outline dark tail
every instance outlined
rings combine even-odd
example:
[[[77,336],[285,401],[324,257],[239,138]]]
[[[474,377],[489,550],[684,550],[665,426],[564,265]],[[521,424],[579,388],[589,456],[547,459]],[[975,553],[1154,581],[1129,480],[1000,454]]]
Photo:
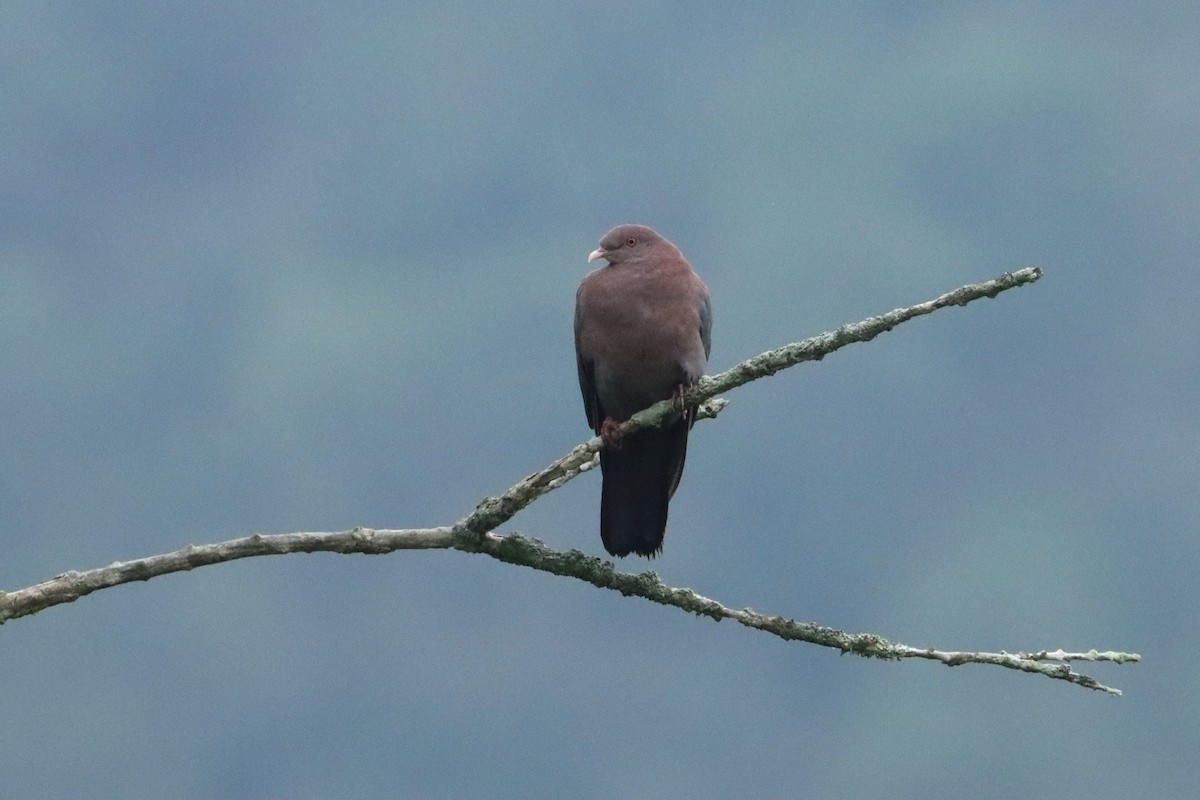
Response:
[[[665,427],[640,431],[625,437],[618,448],[602,450],[601,455],[603,482],[601,504],[601,534],[604,547],[611,555],[623,557],[631,553],[651,557],[662,549],[668,514],[668,503],[679,482],[686,456],[689,420],[681,419]]]

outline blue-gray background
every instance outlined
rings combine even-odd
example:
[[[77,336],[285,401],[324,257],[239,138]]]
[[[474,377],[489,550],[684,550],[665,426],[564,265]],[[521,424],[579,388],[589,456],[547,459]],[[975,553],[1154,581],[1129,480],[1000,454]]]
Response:
[[[4,2],[0,15],[0,587],[16,589],[57,573],[259,532],[447,524],[587,437],[570,339],[574,291],[599,236],[616,222],[648,222],[681,245],[715,296],[713,372],[771,347],[1033,263],[1047,268],[1040,284],[933,317],[737,392],[723,418],[697,427],[658,573],[724,602],[946,649],[1114,648],[1142,652],[1142,665],[1084,668],[1127,691],[1121,699],[1001,669],[860,661],[478,557],[449,552],[255,559],[114,589],[0,628],[1,793],[13,797],[412,797],[986,796],[1193,797],[1197,789],[1200,592],[1196,304],[1200,159],[1200,14],[1194,3],[782,4],[343,3]],[[597,474],[549,496],[505,527],[599,554]]]

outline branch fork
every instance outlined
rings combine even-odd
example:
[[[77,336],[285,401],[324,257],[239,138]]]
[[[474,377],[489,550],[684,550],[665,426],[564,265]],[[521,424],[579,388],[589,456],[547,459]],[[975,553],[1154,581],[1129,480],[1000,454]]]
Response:
[[[1115,695],[1121,692],[1071,668],[1073,661],[1135,663],[1141,659],[1139,654],[1109,651],[1067,652],[1061,649],[1011,653],[948,651],[907,646],[870,633],[850,633],[815,623],[729,608],[692,590],[667,586],[651,571],[635,574],[619,572],[613,563],[575,550],[559,551],[523,534],[497,535],[493,531],[538,498],[596,466],[603,442],[596,436],[543,469],[524,478],[501,495],[483,499],[472,513],[453,525],[424,529],[378,530],[359,527],[339,532],[305,532],[250,536],[212,544],[190,545],[176,551],[83,571],[69,571],[32,586],[0,594],[0,624],[76,600],[101,589],[242,558],[303,552],[383,554],[399,550],[450,549],[487,555],[498,560],[572,578],[717,620],[727,619],[787,640],[801,641],[865,657],[896,660],[910,658],[933,660],[949,666],[987,664],[1039,675]],[[728,403],[717,395],[807,361],[816,361],[849,344],[869,341],[905,322],[946,307],[962,305],[1037,281],[1043,276],[1040,267],[1028,267],[980,284],[967,285],[923,303],[889,312],[751,357],[716,376],[706,376],[673,397],[638,413],[620,425],[622,435],[660,424],[678,414],[678,404],[698,407],[697,419],[715,418]]]

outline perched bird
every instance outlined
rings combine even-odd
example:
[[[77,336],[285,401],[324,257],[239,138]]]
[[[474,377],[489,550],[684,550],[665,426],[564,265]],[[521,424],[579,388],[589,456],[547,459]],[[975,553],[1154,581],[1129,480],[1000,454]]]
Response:
[[[660,428],[647,429],[623,437],[618,435],[618,424],[653,403],[676,396],[704,374],[710,349],[711,305],[709,291],[676,246],[647,226],[628,224],[613,228],[602,237],[599,248],[589,255],[588,262],[604,259],[609,263],[587,274],[577,290],[574,330],[579,381],[589,426],[606,441],[600,457],[603,477],[600,523],[602,543],[609,554],[621,557],[633,552],[650,558],[662,549],[670,499],[679,483],[685,461],[688,433],[694,419],[695,408],[684,409],[683,417]]]

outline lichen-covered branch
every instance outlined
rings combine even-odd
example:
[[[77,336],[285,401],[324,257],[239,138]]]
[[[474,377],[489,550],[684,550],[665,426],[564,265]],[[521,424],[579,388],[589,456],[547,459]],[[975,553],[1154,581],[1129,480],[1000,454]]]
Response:
[[[731,609],[690,589],[667,586],[651,571],[635,574],[619,572],[612,562],[574,550],[562,552],[547,547],[540,541],[517,534],[504,536],[488,533],[481,537],[465,530],[444,527],[412,530],[377,530],[358,528],[346,531],[256,535],[214,544],[186,547],[178,551],[80,572],[68,572],[28,588],[0,595],[0,622],[33,614],[48,607],[73,601],[100,589],[245,557],[318,552],[377,554],[416,549],[453,549],[487,555],[501,561],[575,579],[716,620],[728,619],[784,639],[806,642],[865,657],[887,659],[924,658],[955,666],[969,663],[994,665],[1063,680],[1096,690],[1120,695],[1120,691],[1072,669],[1069,662],[1081,660],[1123,663],[1140,661],[1139,654],[1112,652],[1067,653],[1063,651],[1013,654],[951,651],[910,647],[870,633],[851,633],[815,623],[759,613],[751,609]]]
[[[807,361],[819,360],[849,344],[868,341],[904,322],[952,305],[963,305],[982,298],[993,298],[1003,291],[1037,281],[1043,274],[1041,267],[1027,267],[986,282],[967,285],[923,303],[895,310],[763,353],[740,363],[718,375],[705,377],[686,391],[680,399],[686,405],[700,404],[701,416],[714,416],[724,407],[713,402],[716,395]],[[586,470],[602,446],[600,438],[594,437],[544,469],[525,478],[498,497],[486,498],[470,515],[459,522],[455,527],[481,535],[502,525],[538,497]],[[639,413],[622,425],[626,433],[646,427],[658,426],[678,413],[674,401],[664,400]]]
[[[450,527],[425,529],[376,531],[359,528],[341,532],[308,532],[250,536],[212,544],[187,546],[174,552],[123,562],[116,562],[108,566],[85,571],[70,571],[24,589],[8,592],[0,591],[0,624],[13,619],[33,614],[53,606],[72,602],[98,590],[204,566],[258,556],[320,552],[381,554],[403,549],[444,549],[454,546],[454,533]]]
[[[634,575],[617,571],[612,563],[575,550],[562,552],[545,547],[540,541],[515,534],[505,537],[489,534],[477,543],[465,535],[456,549],[482,552],[504,561],[578,579],[631,596],[637,596],[716,620],[729,619],[787,640],[802,641],[865,657],[895,660],[910,658],[931,659],[950,666],[966,664],[988,664],[1041,675],[1119,696],[1120,690],[1103,684],[1090,676],[1075,672],[1068,662],[1080,660],[1122,663],[1139,662],[1142,656],[1135,653],[1109,652],[1067,653],[1063,651],[1028,653],[947,652],[929,648],[917,648],[894,642],[872,633],[850,633],[815,623],[759,613],[751,609],[731,609],[688,588],[674,588],[662,583],[653,571]]]
[[[687,589],[666,586],[651,571],[635,575],[618,571],[613,563],[576,551],[560,552],[519,534],[500,536],[492,532],[540,496],[594,466],[602,441],[594,437],[546,468],[523,479],[499,497],[485,499],[472,513],[453,526],[411,530],[376,530],[357,528],[346,531],[258,535],[207,545],[190,545],[177,551],[79,572],[71,571],[26,588],[0,594],[0,624],[75,600],[101,589],[242,558],[305,552],[380,554],[413,549],[455,549],[572,578],[717,620],[726,619],[787,639],[811,643],[866,657],[889,659],[924,658],[952,666],[970,663],[989,664],[1036,674],[1115,694],[1120,692],[1072,669],[1070,661],[1137,662],[1138,654],[1113,652],[1068,653],[1062,650],[1015,654],[945,651],[893,643],[875,634],[854,634],[817,624],[730,608]],[[925,303],[893,311],[755,356],[718,375],[704,378],[684,394],[683,403],[699,405],[701,418],[715,417],[727,402],[714,396],[805,361],[818,360],[848,344],[868,341],[901,323],[950,305],[960,305],[1038,280],[1043,272],[1038,268],[1027,268],[984,283],[966,286]],[[661,424],[679,412],[671,401],[665,401],[637,414],[624,424],[629,431]]]

